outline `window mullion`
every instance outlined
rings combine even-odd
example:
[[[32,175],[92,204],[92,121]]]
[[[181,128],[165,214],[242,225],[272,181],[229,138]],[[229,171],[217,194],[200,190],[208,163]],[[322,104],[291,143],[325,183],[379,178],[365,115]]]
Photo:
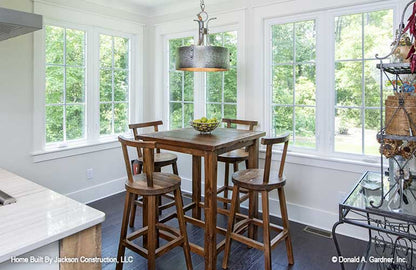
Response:
[[[363,13],[362,16],[362,41],[361,39],[362,47],[362,64],[361,62],[362,66],[361,91],[362,89],[361,96],[361,103],[362,101],[361,110],[361,118],[362,144],[362,154],[365,154],[365,69],[364,71],[365,65],[365,51],[364,47],[365,41],[365,26],[364,28],[365,20],[365,13]]]
[[[292,120],[293,144],[296,145],[296,121],[295,114],[296,94],[296,25],[294,22],[293,24],[293,64],[292,62],[293,68],[293,84],[292,111]]]
[[[66,81],[67,83],[66,77],[67,73],[66,60],[66,27],[64,30],[64,36],[63,53],[64,71],[63,78],[64,82],[63,97],[63,143],[67,143],[66,128],[66,94],[67,88]]]

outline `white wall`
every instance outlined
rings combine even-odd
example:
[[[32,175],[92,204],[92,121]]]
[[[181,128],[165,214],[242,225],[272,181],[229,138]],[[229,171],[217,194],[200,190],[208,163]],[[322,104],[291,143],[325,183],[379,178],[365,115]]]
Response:
[[[68,194],[81,201],[90,201],[122,190],[125,173],[123,165],[121,151],[117,148],[38,163],[34,163],[31,154],[33,147],[32,143],[33,129],[33,35],[30,34],[0,42],[0,135],[0,166],[63,194]],[[377,169],[377,165],[322,159],[315,157],[307,157],[291,154],[288,159],[286,171],[289,180],[286,187],[290,219],[328,229],[338,219],[338,208],[337,204],[340,199],[340,194],[348,192],[364,170]],[[238,14],[242,21],[237,22],[244,32],[244,54],[246,61],[242,82],[245,87],[244,98],[248,101],[245,106],[246,118],[262,120],[263,116],[263,20],[268,18],[378,1],[372,0],[313,0],[291,0],[285,1],[247,0],[245,1],[228,1],[219,5],[207,5],[208,11],[220,19],[211,26],[219,25],[230,18],[226,15]],[[171,14],[148,19],[143,17],[144,29],[144,67],[143,72],[144,98],[135,105],[143,107],[143,120],[163,119],[163,100],[166,95],[163,88],[162,46],[161,41],[167,28],[177,32],[186,31],[196,31],[196,24],[192,21],[199,7],[183,10],[179,13],[170,12]],[[190,157],[179,155],[179,170],[184,179],[183,188],[190,191],[191,168]],[[31,0],[0,0],[0,7],[9,8],[32,12],[33,4]],[[94,169],[94,180],[87,180],[86,171],[89,167]],[[101,7],[97,11],[110,15],[118,13]],[[273,213],[277,214],[277,202],[273,202],[271,206]],[[223,169],[220,164],[219,183],[222,183]],[[363,236],[355,231],[354,235]],[[270,2],[278,3],[270,6]]]
[[[0,167],[6,169],[63,194],[69,194],[74,198],[84,202],[96,199],[123,190],[124,186],[125,169],[120,148],[114,148],[107,150],[37,163],[33,162],[32,153],[34,148],[33,143],[33,105],[34,101],[33,76],[33,33],[0,42],[0,124],[1,128],[0,137]],[[33,12],[33,2],[29,0],[0,0],[0,7],[9,8],[29,12]],[[93,180],[87,180],[86,171],[89,167],[94,169],[94,176]],[[109,14],[122,16],[126,14],[112,10]],[[142,107],[142,103],[135,106]],[[96,8],[101,11],[105,8]]]
[[[238,35],[245,37],[244,44],[244,52],[245,64],[243,68],[243,79],[245,103],[245,119],[260,120],[259,130],[264,128],[264,107],[267,106],[264,101],[264,21],[271,18],[276,18],[326,10],[373,3],[385,4],[393,1],[359,0],[341,0],[337,1],[327,0],[291,0],[283,1],[248,0],[244,1],[223,1],[219,4],[206,1],[206,9],[210,15],[219,18],[210,24],[211,29],[229,23],[236,17],[241,18],[237,22],[242,30]],[[338,203],[353,187],[365,171],[370,170],[379,171],[378,163],[368,163],[361,161],[342,160],[311,155],[304,155],[289,153],[285,172],[288,178],[286,189],[290,219],[329,230],[338,219]],[[166,108],[158,104],[165,104],[166,88],[163,83],[163,68],[161,56],[163,52],[163,34],[197,31],[196,24],[192,21],[199,8],[195,3],[194,9],[178,7],[178,11],[153,17],[155,42],[154,83],[154,112],[155,118],[164,118],[166,114]],[[179,167],[180,173],[183,178],[183,189],[191,191],[191,182],[190,157],[181,155],[179,159]],[[340,232],[362,238],[366,238],[366,232],[346,226]],[[271,209],[274,215],[279,215],[278,207],[277,194],[273,194]],[[218,178],[219,185],[223,180],[223,167],[220,163]],[[399,1],[395,2],[400,12],[405,1]],[[273,165],[276,169],[278,164],[274,161]],[[325,89],[329,93],[333,89]],[[388,47],[391,41],[386,41]],[[277,162],[280,157],[276,155]],[[259,166],[264,166],[262,161]]]

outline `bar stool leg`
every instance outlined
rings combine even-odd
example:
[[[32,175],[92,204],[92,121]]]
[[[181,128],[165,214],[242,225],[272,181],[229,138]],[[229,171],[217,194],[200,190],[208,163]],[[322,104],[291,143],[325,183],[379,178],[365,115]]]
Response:
[[[184,254],[187,267],[188,270],[192,270],[192,262],[190,252],[190,248],[187,235],[186,226],[183,210],[183,205],[181,193],[180,189],[178,189],[174,191],[174,192],[176,207],[177,214],[180,232],[184,240],[183,247]]]
[[[238,162],[235,162],[233,165],[234,172],[237,172],[238,170]]]
[[[133,195],[133,199],[131,203],[132,203],[132,208],[130,214],[130,221],[129,225],[130,227],[134,227],[136,213],[137,205],[136,201],[138,200],[138,196],[139,195],[135,194]]]
[[[249,219],[257,218],[258,212],[258,192],[253,191],[249,191]],[[256,240],[257,238],[257,227],[253,224],[249,224],[248,231],[248,237],[251,239]]]
[[[155,269],[156,266],[155,261],[156,257],[155,250],[156,252],[157,238],[156,219],[157,211],[153,211],[155,210],[157,206],[156,201],[157,198],[154,196],[150,196],[147,198],[148,202],[148,207],[149,205],[150,209],[148,212],[148,241],[147,245],[148,255],[148,269],[151,270]]]
[[[265,270],[270,270],[271,268],[271,250],[270,233],[270,229],[269,225],[270,223],[269,212],[269,208],[268,191],[263,191],[262,194],[262,201],[263,223],[263,234],[264,252],[265,266]]]
[[[174,174],[179,176],[178,171],[177,164],[175,161],[172,165],[172,169]]]
[[[127,232],[128,221],[129,217],[129,213],[131,209],[131,202],[133,195],[132,197],[133,194],[126,192],[125,202],[123,214],[121,230],[120,235],[120,239],[117,258],[118,258],[118,261],[116,265],[116,270],[122,270],[123,266],[121,262],[122,257],[124,257],[125,253],[125,248],[124,241],[126,240]]]
[[[289,228],[289,223],[287,209],[285,195],[284,189],[283,187],[278,189],[278,192],[280,205],[282,220],[283,224],[283,228],[287,230],[287,237],[285,240],[287,252],[288,261],[289,265],[293,265],[294,263],[293,250],[292,245]]]
[[[132,203],[132,207],[130,215],[130,221],[129,225],[130,227],[134,227],[136,211],[137,207],[136,201],[138,200],[138,195],[136,194],[134,194],[134,197]],[[142,172],[142,164],[139,164],[138,167],[137,174],[141,174]]]
[[[232,193],[232,199],[231,203],[230,216],[229,216],[227,229],[225,245],[224,254],[222,265],[222,269],[227,269],[228,265],[229,256],[231,245],[231,233],[233,233],[233,230],[235,219],[239,195],[239,187],[236,185],[234,185]]]
[[[142,220],[142,226],[145,227],[148,225],[148,216],[149,208],[148,199],[145,195],[143,198],[143,202],[142,213],[143,211]],[[143,247],[146,248],[147,248],[147,243],[148,238],[146,234],[144,234],[143,237]]]
[[[225,188],[224,191],[224,198],[227,198],[228,200],[228,194],[229,178],[229,165],[231,165],[227,162],[225,162],[225,166],[224,183]],[[227,209],[227,202],[224,202],[223,204],[223,208],[226,209]]]

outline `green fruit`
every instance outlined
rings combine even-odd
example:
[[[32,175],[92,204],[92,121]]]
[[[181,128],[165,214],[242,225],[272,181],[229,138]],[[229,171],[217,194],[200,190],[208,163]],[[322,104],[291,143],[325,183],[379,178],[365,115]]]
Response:
[[[201,120],[202,123],[206,123],[208,120],[206,117],[202,117]]]
[[[217,117],[216,119],[215,117],[211,119],[213,122],[217,122]]]

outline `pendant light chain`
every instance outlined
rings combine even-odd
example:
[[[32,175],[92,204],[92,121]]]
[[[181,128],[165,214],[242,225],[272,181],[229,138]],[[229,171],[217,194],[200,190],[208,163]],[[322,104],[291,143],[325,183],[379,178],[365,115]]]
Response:
[[[200,6],[203,13],[205,11],[205,7],[204,0],[202,0],[200,2]]]

